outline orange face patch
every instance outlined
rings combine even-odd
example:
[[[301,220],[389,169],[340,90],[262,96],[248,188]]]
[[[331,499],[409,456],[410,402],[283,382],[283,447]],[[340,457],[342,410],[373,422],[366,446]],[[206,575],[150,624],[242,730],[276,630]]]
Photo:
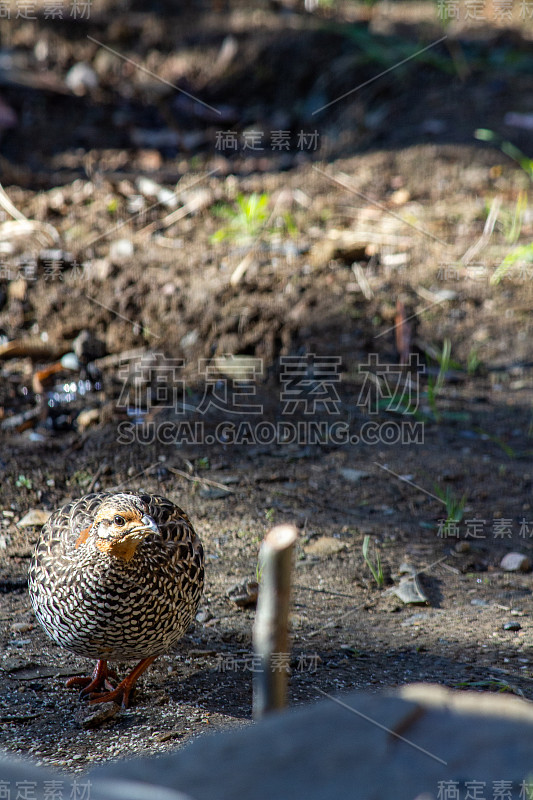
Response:
[[[96,546],[102,553],[119,558],[127,562],[131,560],[133,557],[140,541],[127,537],[119,541],[110,542],[99,538],[96,542]]]

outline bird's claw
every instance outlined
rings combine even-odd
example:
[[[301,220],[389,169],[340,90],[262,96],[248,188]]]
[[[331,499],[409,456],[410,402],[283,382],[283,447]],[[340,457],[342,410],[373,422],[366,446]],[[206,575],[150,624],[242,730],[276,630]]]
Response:
[[[118,679],[117,675],[115,671],[107,668],[107,663],[103,661],[99,661],[94,671],[92,676],[78,676],[68,679],[65,684],[68,689],[74,686],[81,686],[82,688],[79,696],[80,700],[89,699],[92,694],[98,693],[103,689],[110,691],[114,691],[114,686],[110,683],[109,678]]]
[[[106,702],[113,702],[125,709],[128,708],[130,696],[134,692],[120,685],[115,688],[111,687],[110,691],[104,692],[93,692],[84,699],[88,699],[90,705]]]
[[[103,684],[103,688],[108,691],[102,693],[94,690],[97,688],[102,688],[100,687],[91,687],[90,683],[89,685],[88,685],[80,691],[79,698],[81,700],[87,700],[91,701],[93,697],[97,697],[105,694],[109,692],[113,692],[115,688],[106,678]]]

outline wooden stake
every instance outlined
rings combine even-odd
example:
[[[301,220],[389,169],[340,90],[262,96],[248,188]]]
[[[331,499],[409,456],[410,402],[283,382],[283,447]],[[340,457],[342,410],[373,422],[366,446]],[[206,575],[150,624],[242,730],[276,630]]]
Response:
[[[254,660],[253,714],[256,719],[271,711],[286,707],[287,678],[290,659],[288,640],[288,621],[293,547],[297,537],[297,529],[291,525],[280,525],[273,528],[266,536],[261,547],[259,558],[262,572],[257,609],[253,632]]]

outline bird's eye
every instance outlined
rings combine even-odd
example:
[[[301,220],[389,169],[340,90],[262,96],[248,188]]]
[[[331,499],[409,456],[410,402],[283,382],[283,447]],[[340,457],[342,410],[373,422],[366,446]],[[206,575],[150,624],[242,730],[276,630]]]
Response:
[[[123,526],[125,523],[125,518],[120,515],[115,515],[113,521],[116,526]]]

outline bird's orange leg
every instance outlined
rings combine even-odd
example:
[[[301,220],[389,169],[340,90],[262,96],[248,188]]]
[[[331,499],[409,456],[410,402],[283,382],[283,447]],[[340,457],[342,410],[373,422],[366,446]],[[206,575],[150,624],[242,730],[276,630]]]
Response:
[[[65,685],[69,688],[73,686],[79,686],[83,687],[79,697],[82,698],[91,693],[99,691],[103,689],[113,690],[113,686],[109,681],[109,677],[117,679],[116,671],[108,669],[107,661],[100,659],[97,663],[93,673],[91,677],[74,677],[67,680]]]
[[[129,701],[129,696],[133,689],[138,678],[151,664],[155,660],[156,656],[152,656],[141,660],[125,679],[121,681],[115,689],[103,693],[93,692],[89,695],[90,704],[113,701],[121,704],[123,708],[127,708]],[[85,695],[89,687],[83,691]]]

